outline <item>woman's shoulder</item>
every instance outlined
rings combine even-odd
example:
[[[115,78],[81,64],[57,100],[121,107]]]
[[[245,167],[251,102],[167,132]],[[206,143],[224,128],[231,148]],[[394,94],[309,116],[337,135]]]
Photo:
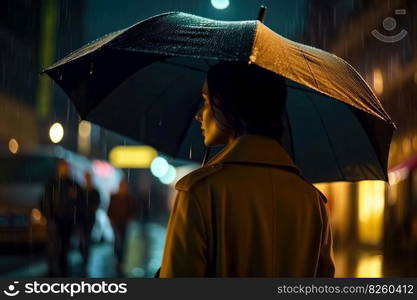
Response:
[[[204,178],[205,178],[215,173],[216,173],[222,169],[222,164],[211,164],[213,165],[204,166],[198,169],[197,169],[183,177],[176,183],[175,187],[177,190],[188,191],[189,191],[191,187]]]

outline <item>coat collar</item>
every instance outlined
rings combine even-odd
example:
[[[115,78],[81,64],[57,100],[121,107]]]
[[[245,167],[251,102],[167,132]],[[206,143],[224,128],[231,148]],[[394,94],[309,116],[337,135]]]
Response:
[[[273,166],[294,168],[299,173],[301,173],[285,150],[277,141],[271,138],[263,136],[249,134],[245,134],[238,137],[224,148],[207,162],[205,166],[214,165],[221,163],[245,163],[264,164]]]

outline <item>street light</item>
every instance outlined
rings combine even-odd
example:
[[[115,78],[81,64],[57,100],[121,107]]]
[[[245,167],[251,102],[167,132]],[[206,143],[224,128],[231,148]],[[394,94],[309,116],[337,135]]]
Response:
[[[16,154],[19,149],[19,145],[16,139],[12,138],[13,139],[10,139],[8,144],[9,148],[9,150],[12,154]]]
[[[221,10],[225,9],[229,6],[230,2],[229,0],[211,0],[211,3],[214,8]]]
[[[60,123],[56,122],[58,123],[54,123],[50,128],[49,132],[49,136],[52,142],[54,143],[58,143],[62,140],[64,135],[64,131],[63,127]]]

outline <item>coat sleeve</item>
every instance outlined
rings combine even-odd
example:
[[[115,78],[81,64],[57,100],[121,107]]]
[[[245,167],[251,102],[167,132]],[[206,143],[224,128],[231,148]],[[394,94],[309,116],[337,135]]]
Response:
[[[206,236],[201,209],[197,201],[196,196],[192,191],[183,191],[179,190],[177,194],[168,224],[167,233],[163,257],[160,272],[160,277],[204,277],[207,269],[207,251]]]
[[[334,277],[335,273],[335,269],[333,253],[333,241],[331,225],[329,219],[327,210],[325,204],[321,202],[321,214],[323,222],[323,235],[322,242],[319,259],[317,273],[317,277]]]

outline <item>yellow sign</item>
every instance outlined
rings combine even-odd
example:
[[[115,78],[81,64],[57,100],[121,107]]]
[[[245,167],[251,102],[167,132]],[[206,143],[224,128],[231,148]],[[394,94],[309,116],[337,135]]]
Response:
[[[122,168],[149,168],[154,158],[158,155],[157,151],[153,148],[149,146],[117,146],[110,151],[109,155],[109,159],[110,163],[117,167]]]
[[[373,245],[378,245],[382,242],[383,234],[383,221],[384,215],[385,193],[385,183],[382,181],[360,181],[358,188],[358,206],[359,228],[359,238],[361,242]]]

